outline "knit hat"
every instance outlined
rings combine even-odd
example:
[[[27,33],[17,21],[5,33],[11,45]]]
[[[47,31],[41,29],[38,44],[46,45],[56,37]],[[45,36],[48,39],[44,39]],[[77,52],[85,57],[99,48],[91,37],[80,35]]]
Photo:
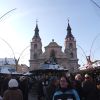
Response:
[[[90,77],[88,74],[85,74],[85,78]]]
[[[18,83],[16,79],[11,79],[8,84],[8,85],[10,88],[17,87],[18,87]]]
[[[82,78],[81,74],[76,74],[75,79],[78,80],[82,79]]]

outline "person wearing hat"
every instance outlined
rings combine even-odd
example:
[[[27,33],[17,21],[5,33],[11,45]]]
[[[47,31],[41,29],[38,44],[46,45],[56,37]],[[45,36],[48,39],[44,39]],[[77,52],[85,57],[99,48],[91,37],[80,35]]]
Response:
[[[73,87],[77,92],[81,100],[83,99],[83,93],[82,84],[83,78],[81,74],[76,74],[75,77],[74,81],[72,81],[72,85]]]
[[[28,82],[28,77],[26,76],[21,76],[19,79],[19,89],[22,91],[23,97],[24,100],[28,100],[28,91],[29,87]]]
[[[23,97],[22,92],[19,88],[18,90],[18,83],[16,79],[10,79],[10,81],[8,83],[8,88],[4,93],[3,100],[23,100]]]
[[[91,76],[89,74],[85,74],[84,79],[83,83],[82,81],[82,86],[85,100],[99,100],[99,97],[97,89],[95,82]]]

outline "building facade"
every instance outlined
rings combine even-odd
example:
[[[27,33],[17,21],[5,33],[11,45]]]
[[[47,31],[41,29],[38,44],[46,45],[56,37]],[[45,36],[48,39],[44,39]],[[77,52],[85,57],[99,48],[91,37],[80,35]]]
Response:
[[[30,44],[31,45],[30,50],[30,61],[29,59],[30,65],[30,70],[34,70],[39,69],[42,64],[47,63],[51,63],[55,64],[56,63],[64,67],[64,68],[69,70],[69,72],[73,72],[77,71],[79,66],[78,61],[77,54],[76,41],[71,31],[71,28],[69,22],[68,23],[67,30],[67,34],[64,41],[65,44],[64,51],[62,51],[62,46],[58,45],[53,39],[45,48],[45,50],[43,53],[42,48],[42,43],[39,33],[39,29],[37,23],[36,24],[35,31],[34,35]]]

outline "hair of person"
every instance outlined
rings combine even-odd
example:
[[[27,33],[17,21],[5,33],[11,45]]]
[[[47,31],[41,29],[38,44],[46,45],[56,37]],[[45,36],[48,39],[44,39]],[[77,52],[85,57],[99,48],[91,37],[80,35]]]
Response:
[[[62,75],[61,77],[60,75],[60,80],[63,76],[65,78],[68,84],[68,88],[72,88],[72,86],[71,82],[67,76],[66,75]]]

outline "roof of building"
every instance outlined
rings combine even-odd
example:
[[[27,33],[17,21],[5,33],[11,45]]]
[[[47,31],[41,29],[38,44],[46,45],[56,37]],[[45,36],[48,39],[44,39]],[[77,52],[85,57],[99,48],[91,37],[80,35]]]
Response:
[[[45,47],[62,47],[60,46],[55,42],[54,43],[54,39],[52,39],[52,43],[51,41],[48,46]]]
[[[66,70],[68,69],[64,69],[63,66],[62,66],[58,64],[44,64],[42,65],[41,65],[40,69],[46,69],[59,70]]]

